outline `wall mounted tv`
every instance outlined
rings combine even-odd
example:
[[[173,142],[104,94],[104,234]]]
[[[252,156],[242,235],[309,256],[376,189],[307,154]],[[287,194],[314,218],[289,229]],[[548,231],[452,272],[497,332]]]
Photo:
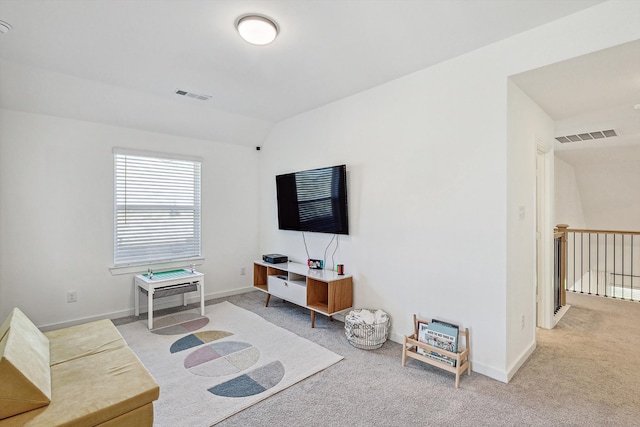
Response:
[[[349,234],[347,198],[346,165],[334,166],[285,174],[276,176],[278,219],[278,229],[337,234]]]

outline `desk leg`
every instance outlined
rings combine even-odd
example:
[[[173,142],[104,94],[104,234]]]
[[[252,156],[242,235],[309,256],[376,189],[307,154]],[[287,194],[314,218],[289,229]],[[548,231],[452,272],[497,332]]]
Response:
[[[154,290],[152,286],[149,287],[148,296],[148,328],[150,331],[153,327],[153,296]]]
[[[134,283],[134,302],[135,306],[134,311],[135,316],[138,317],[139,315],[139,294],[140,290],[137,284]]]
[[[200,300],[201,312],[201,316],[205,316],[205,307],[204,288],[204,278],[201,278],[200,283]]]
[[[315,322],[315,311],[311,310],[311,327],[314,328]]]

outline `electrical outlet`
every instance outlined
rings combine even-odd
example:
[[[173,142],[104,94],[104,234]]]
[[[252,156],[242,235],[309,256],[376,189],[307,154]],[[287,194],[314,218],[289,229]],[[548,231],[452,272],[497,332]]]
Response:
[[[68,303],[77,302],[77,291],[68,291],[67,294],[67,301]]]
[[[240,270],[240,275],[246,275],[246,269],[245,267],[241,267]]]

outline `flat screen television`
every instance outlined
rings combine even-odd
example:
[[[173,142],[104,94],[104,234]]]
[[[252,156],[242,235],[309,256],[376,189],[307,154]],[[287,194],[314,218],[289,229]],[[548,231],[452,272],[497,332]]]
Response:
[[[346,170],[346,165],[334,166],[285,174],[276,176],[278,219],[279,229],[349,235],[348,216]]]

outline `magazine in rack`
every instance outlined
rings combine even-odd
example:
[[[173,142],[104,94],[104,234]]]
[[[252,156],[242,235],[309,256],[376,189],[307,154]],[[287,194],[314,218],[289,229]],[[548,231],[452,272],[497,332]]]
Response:
[[[417,337],[420,342],[455,353],[457,352],[458,336],[459,328],[455,325],[445,322],[439,321],[434,319],[429,323],[419,323]],[[422,355],[429,357],[455,367],[456,363],[455,359],[445,355],[433,351],[429,351],[418,347],[417,352]]]

